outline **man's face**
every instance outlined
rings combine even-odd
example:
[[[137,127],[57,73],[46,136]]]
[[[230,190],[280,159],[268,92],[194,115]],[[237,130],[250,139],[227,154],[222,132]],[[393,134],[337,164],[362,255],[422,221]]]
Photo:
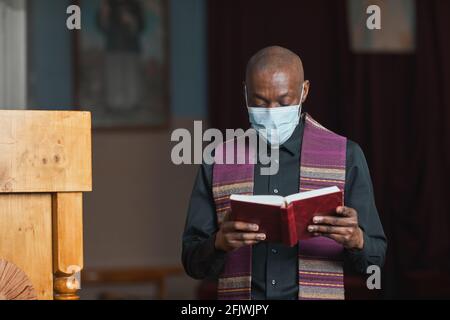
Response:
[[[301,76],[295,67],[295,72],[287,69],[286,70],[280,69],[275,71],[271,70],[257,71],[251,72],[247,77],[247,83],[248,107],[262,107],[271,108],[294,105],[299,105],[303,80],[303,76]],[[306,81],[303,96],[303,100],[305,100],[307,93],[308,82]]]

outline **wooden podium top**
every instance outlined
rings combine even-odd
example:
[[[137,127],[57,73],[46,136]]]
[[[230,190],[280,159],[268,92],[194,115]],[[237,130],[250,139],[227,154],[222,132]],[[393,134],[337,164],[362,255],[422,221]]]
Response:
[[[0,193],[62,192],[79,192],[92,190],[91,153],[91,116],[89,112],[73,111],[43,111],[21,110],[0,110]]]

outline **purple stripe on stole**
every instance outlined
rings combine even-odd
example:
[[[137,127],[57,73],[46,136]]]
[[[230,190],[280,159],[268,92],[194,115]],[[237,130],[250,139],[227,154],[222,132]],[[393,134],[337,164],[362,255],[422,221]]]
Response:
[[[309,122],[309,115],[307,115],[307,119],[305,122],[305,127],[302,148],[302,165],[310,164],[317,165],[330,165],[330,167],[337,166],[341,166],[345,169],[346,138],[316,127]]]
[[[243,148],[237,149],[242,146],[234,141],[228,141],[219,146],[215,150],[215,163],[223,163],[214,165],[214,168],[217,169],[213,178],[213,186],[220,185],[224,185],[246,181],[253,181],[254,169],[254,165],[251,160],[255,156],[254,149],[247,148],[241,149]],[[234,163],[230,164],[226,164],[226,150],[229,148],[234,148]],[[245,156],[245,164],[237,164],[237,155],[244,152]]]
[[[300,277],[302,277],[302,282],[325,282],[333,284],[341,284],[342,282],[343,276],[339,276],[319,275],[310,275],[300,274]]]
[[[224,185],[246,181],[250,181],[253,176],[254,166],[246,164],[244,165],[215,165],[215,167],[221,168],[218,170],[217,175],[213,175],[213,186]]]
[[[251,259],[249,261],[249,257],[251,258],[251,246],[245,246],[233,251],[232,251],[227,254],[227,262],[232,261],[235,263],[226,263],[223,272],[223,276],[249,276],[249,265],[251,271]]]
[[[299,254],[303,256],[308,256],[320,258],[338,259],[342,258],[343,247],[335,241],[329,238],[323,237],[316,237],[300,241]]]

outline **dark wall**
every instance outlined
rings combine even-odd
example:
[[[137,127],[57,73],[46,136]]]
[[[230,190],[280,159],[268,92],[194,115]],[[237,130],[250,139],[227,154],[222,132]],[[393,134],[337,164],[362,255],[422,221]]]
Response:
[[[450,266],[450,205],[448,199],[450,132],[450,44],[448,40],[450,1],[440,0],[416,1],[417,18],[416,49],[413,54],[355,54],[350,51],[346,20],[346,0],[287,1],[254,0],[240,1],[216,0],[208,2],[210,114],[212,125],[222,129],[248,126],[242,87],[246,62],[258,50],[269,45],[282,45],[301,55],[305,69],[305,78],[311,80],[311,91],[304,108],[317,120],[329,128],[359,143],[365,152],[372,175],[377,205],[389,242],[387,263],[383,275],[386,297],[450,296],[449,289],[443,287],[443,281],[448,281]]]

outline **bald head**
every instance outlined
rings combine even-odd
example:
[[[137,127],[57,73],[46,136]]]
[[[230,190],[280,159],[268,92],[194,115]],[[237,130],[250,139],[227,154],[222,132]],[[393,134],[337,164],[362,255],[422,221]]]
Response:
[[[300,57],[291,51],[285,48],[277,46],[271,46],[263,49],[259,51],[254,55],[252,56],[247,65],[246,74],[246,79],[254,73],[265,72],[274,72],[282,70],[289,70],[303,78],[303,66]]]
[[[304,75],[302,62],[298,55],[287,49],[277,46],[270,46],[259,51],[248,61],[246,72],[246,81],[248,97],[250,106],[273,107],[297,104],[299,103],[302,87],[304,80]],[[304,92],[303,96],[305,101],[307,93]]]

